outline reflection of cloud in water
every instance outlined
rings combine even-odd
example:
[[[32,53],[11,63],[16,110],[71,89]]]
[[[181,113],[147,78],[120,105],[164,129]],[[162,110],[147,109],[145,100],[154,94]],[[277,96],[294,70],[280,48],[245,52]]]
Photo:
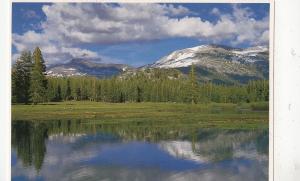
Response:
[[[185,172],[178,173],[170,176],[164,180],[168,181],[203,181],[257,181],[263,181],[268,179],[268,175],[267,162],[262,166],[262,164],[255,161],[254,161],[250,164],[242,164],[238,161],[232,161],[231,163],[227,164],[225,165],[227,166],[220,166],[218,165],[214,168],[209,169],[205,170],[196,170]]]
[[[69,164],[73,164],[74,162],[78,162],[82,160],[85,160],[90,159],[94,157],[98,154],[96,150],[92,150],[85,146],[87,145],[81,145],[83,146],[77,148],[73,145],[77,145],[78,141],[79,143],[82,138],[88,137],[84,134],[77,134],[62,135],[58,134],[51,137],[47,143],[47,154],[44,160],[44,164],[51,165],[56,166],[54,165]]]
[[[162,141],[160,142],[159,143],[159,147],[167,152],[171,155],[177,158],[187,159],[190,160],[200,162],[208,162],[209,159],[197,154],[193,151],[192,143],[189,141]]]
[[[28,178],[29,180],[33,180],[37,177],[37,173],[34,167],[33,166],[29,167],[26,167],[24,168],[22,161],[18,160],[17,161],[15,165],[12,165],[12,181],[14,177],[20,177],[24,176]],[[14,155],[17,153],[13,152],[12,151],[12,155]]]
[[[255,160],[262,161],[268,161],[268,155],[263,154],[259,154],[255,149],[249,150],[247,150],[239,148],[239,149],[234,150],[233,157],[234,158],[242,158]]]
[[[211,163],[213,166],[208,169],[201,169],[183,172],[181,172],[171,175],[163,180],[178,181],[183,181],[188,180],[195,181],[199,180],[204,181],[213,181],[218,180],[227,181],[239,181],[241,180],[246,181],[250,181],[254,180],[259,181],[268,179],[268,155],[258,153],[254,144],[250,143],[246,148],[240,145],[243,143],[235,143],[232,147],[232,157],[228,160]],[[208,162],[212,159],[210,155],[207,158],[206,155],[201,155],[201,148],[207,145],[207,141],[204,143],[198,142],[193,145],[192,142],[186,141],[163,141],[159,144],[162,149],[166,151],[173,156],[198,162]],[[221,146],[217,144],[212,147],[212,140],[211,140],[209,149],[214,150],[216,149],[213,147],[218,147]],[[195,150],[198,151],[196,154]]]
[[[21,159],[17,159],[16,163],[12,165],[12,178],[25,177],[31,180],[36,180],[37,176],[41,176],[45,180],[76,180],[102,180],[113,181],[117,180],[132,181],[154,181],[158,180],[177,181],[191,180],[194,181],[234,180],[253,181],[267,180],[268,172],[268,156],[257,151],[255,141],[256,137],[251,134],[237,134],[218,133],[216,137],[211,136],[206,139],[200,140],[193,142],[185,140],[165,141],[160,141],[157,143],[152,143],[140,141],[133,141],[123,142],[117,138],[106,135],[86,135],[76,134],[62,135],[58,134],[50,136],[46,142],[47,150],[42,168],[38,173],[33,166],[24,168]],[[14,158],[16,153],[12,152]],[[219,156],[217,160],[213,158]]]
[[[81,137],[87,135],[85,134],[64,134],[61,132],[62,133],[50,135],[48,138],[48,140],[53,141],[51,140],[61,141],[63,143],[73,143],[77,140],[81,138]]]
[[[211,157],[211,155],[207,156],[207,154],[201,154],[201,148],[204,148],[205,144],[197,143],[192,144],[192,142],[188,141],[181,141],[177,140],[179,141],[163,141],[159,142],[159,147],[171,155],[175,157],[183,159],[190,160],[201,163],[207,163],[214,160],[215,159]],[[251,145],[247,147],[247,149],[243,148],[236,144],[235,144],[230,151],[232,152],[230,159],[236,159],[240,158],[256,160],[265,161],[269,160],[268,159],[268,155],[258,153],[255,148],[255,144],[249,144]],[[211,147],[212,150],[214,150],[214,147]],[[215,145],[216,147],[220,145]]]

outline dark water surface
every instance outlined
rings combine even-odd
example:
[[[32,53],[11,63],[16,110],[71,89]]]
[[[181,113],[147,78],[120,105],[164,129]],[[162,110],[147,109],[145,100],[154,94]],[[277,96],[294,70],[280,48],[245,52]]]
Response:
[[[234,130],[212,129],[203,129],[170,125],[158,125],[152,124],[144,125],[140,122],[135,122],[123,124],[100,124],[96,122],[72,121],[55,121],[41,122],[13,121],[12,126],[12,180],[49,180],[54,181],[77,180],[94,180],[113,181],[118,180],[139,181],[150,180],[148,181],[164,180],[177,181],[181,180],[202,181],[253,181],[268,180],[268,130]]]

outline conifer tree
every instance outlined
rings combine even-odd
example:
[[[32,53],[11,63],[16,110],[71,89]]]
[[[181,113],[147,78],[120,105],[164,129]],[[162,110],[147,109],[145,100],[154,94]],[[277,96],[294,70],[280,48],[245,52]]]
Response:
[[[71,97],[71,90],[70,81],[71,80],[67,79],[67,87],[65,96],[65,100],[69,100]]]
[[[12,69],[12,74],[11,81],[12,83],[11,88],[12,92],[11,93],[12,97],[11,100],[12,98],[12,103],[17,103],[18,101],[18,95],[17,97],[18,91],[17,87],[18,85],[16,84],[18,79],[17,78],[17,73],[15,68]]]
[[[76,90],[76,100],[83,100],[81,98],[82,96],[81,89],[78,87]]]
[[[137,88],[137,97],[136,102],[141,102],[142,100],[142,90],[138,85]]]
[[[61,101],[62,100],[61,91],[61,86],[59,85],[58,84],[57,88],[56,101]]]
[[[21,60],[22,58],[24,62],[24,103],[26,103],[27,104],[30,100],[30,88],[31,74],[33,66],[32,58],[31,53],[29,50],[28,52],[24,52],[21,56]]]
[[[30,87],[30,83],[32,64],[32,60],[30,51],[23,51],[21,54],[20,58],[16,61],[16,63],[13,68],[12,73],[12,100],[13,102],[24,103],[28,104],[30,97],[29,89]]]
[[[33,57],[34,65],[32,70],[31,77],[30,91],[31,95],[31,101],[35,104],[46,101],[47,95],[46,97],[47,84],[47,80],[45,76],[46,67],[45,66],[43,57],[41,52],[39,48],[38,47],[34,50]]]
[[[17,60],[13,68],[12,73],[12,98],[13,102],[20,103],[22,102],[23,96],[23,76],[22,63],[19,58],[19,60]]]
[[[195,73],[195,68],[194,64],[192,64],[191,69],[189,74],[190,86],[190,99],[192,104],[196,104],[197,102],[197,92],[198,86]]]

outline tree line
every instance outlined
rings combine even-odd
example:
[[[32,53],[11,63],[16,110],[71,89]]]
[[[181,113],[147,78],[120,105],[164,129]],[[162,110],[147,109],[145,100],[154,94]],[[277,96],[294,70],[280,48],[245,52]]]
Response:
[[[95,77],[82,76],[74,77],[46,77],[45,73],[46,69],[42,55],[40,50],[37,47],[32,55],[28,52],[23,52],[12,69],[12,101],[15,103],[32,103],[36,104],[41,102],[62,101],[67,101],[71,100],[78,101],[84,100],[119,103],[128,102],[162,102],[199,103],[207,103],[211,102],[224,103],[256,102],[263,101],[268,101],[269,93],[269,84],[267,80],[262,80],[250,81],[245,85],[229,85],[215,84],[211,82],[201,83],[197,81],[194,65],[192,65],[188,78],[180,78],[175,71],[170,78],[170,72],[158,69],[153,71],[150,77],[147,71],[140,71],[132,76],[105,78],[107,79],[99,79]]]

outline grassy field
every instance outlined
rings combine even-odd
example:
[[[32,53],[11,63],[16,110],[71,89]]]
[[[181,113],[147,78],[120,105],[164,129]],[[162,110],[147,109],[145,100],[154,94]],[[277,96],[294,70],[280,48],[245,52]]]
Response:
[[[174,126],[204,127],[233,128],[268,128],[268,111],[266,107],[267,103],[259,104],[219,104],[215,103],[207,104],[199,104],[193,105],[189,104],[167,103],[105,103],[84,101],[80,102],[71,101],[67,102],[48,103],[36,105],[12,105],[12,121],[23,120],[34,121],[57,120],[83,120],[89,122],[95,122],[105,124],[139,122],[159,125],[160,124]]]

